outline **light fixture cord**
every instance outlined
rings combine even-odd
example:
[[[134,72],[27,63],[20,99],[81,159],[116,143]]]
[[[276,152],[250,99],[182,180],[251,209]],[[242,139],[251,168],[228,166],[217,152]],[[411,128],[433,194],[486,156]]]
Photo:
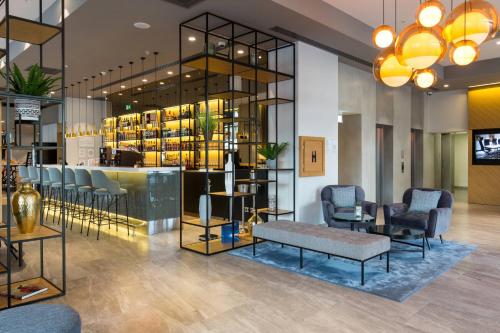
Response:
[[[383,6],[382,12],[383,20],[383,24],[385,24],[385,0],[382,0]]]
[[[71,99],[72,97],[71,106],[71,133],[73,133],[74,129],[74,95],[74,84],[71,84]]]
[[[81,124],[81,82],[78,82],[78,135],[80,134]]]
[[[132,79],[133,73],[133,62],[129,62],[130,66],[130,102],[132,105],[133,101],[133,83]]]
[[[395,4],[394,9],[395,7],[394,14],[395,30],[395,31],[397,35],[397,0],[394,1]]]
[[[85,134],[87,134],[88,128],[88,122],[87,118],[88,108],[88,98],[86,98],[86,94],[88,93],[88,83],[87,85],[88,79],[86,78],[84,79],[85,83],[85,117]]]
[[[122,104],[122,94],[123,96],[122,89],[122,70],[123,66],[119,65],[121,66],[117,66],[119,67],[119,76],[120,88],[119,93],[120,91],[119,96],[119,101],[120,107]]]
[[[467,40],[466,24],[467,16],[467,0],[464,0],[464,41]]]
[[[95,118],[94,111],[94,99],[95,81],[95,76],[92,76],[92,110],[92,123],[94,128],[93,129],[93,133],[96,134],[95,132],[96,128]]]

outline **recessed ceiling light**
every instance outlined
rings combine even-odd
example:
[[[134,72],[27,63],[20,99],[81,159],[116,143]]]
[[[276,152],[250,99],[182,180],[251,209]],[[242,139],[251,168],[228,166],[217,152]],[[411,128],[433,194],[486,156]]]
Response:
[[[93,97],[89,95],[88,94],[87,98],[90,99]]]
[[[120,87],[121,89],[125,89],[127,87],[125,85],[121,85]]]
[[[497,42],[496,40],[496,45],[500,45],[500,40],[498,40]]]
[[[106,71],[101,71],[100,74],[102,75],[106,75]]]
[[[137,90],[140,91],[143,89],[140,87],[138,87]]]
[[[107,91],[103,91],[103,94],[107,94],[108,92]]]
[[[244,50],[241,49],[236,51],[238,52],[236,53],[240,54],[244,54]]]
[[[120,96],[124,95],[122,93],[118,93],[119,97]]]
[[[162,81],[158,83],[161,85],[164,85],[164,82]]]
[[[444,84],[443,86],[444,88],[448,88],[449,86],[449,84]]]
[[[196,37],[192,36],[189,36],[188,39],[191,43],[192,42],[196,41]]]
[[[262,59],[262,55],[261,57],[259,54],[258,59]]]
[[[145,30],[143,29],[148,29],[152,26],[150,24],[143,22],[136,22],[133,24],[135,28],[141,29]]]
[[[190,74],[186,74],[185,77],[187,78],[191,78],[191,75]]]
[[[56,93],[53,91],[51,91],[50,94],[53,95]]]
[[[173,71],[168,71],[167,74],[169,75],[173,75]]]
[[[138,103],[138,101],[136,100],[134,100],[133,103]]]
[[[143,81],[141,82],[145,82],[145,83],[149,81],[145,78],[141,80]]]
[[[67,64],[63,67],[68,68],[69,68],[69,65]]]

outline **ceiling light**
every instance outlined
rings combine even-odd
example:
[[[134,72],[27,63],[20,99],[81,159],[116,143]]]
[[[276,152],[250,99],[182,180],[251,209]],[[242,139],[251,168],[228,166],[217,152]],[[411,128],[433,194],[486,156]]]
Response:
[[[56,93],[53,91],[51,91],[50,94],[53,95]]]
[[[259,54],[258,59],[262,59],[262,55],[261,57]]]
[[[108,92],[107,91],[103,91],[103,94],[107,94]]]
[[[189,36],[188,39],[191,43],[192,42],[196,41],[196,37],[192,36]]]
[[[89,95],[88,94],[87,98],[90,99],[93,97]]]
[[[186,74],[185,77],[187,78],[191,78],[191,75],[190,74]]]
[[[424,27],[430,28],[436,26],[440,22],[443,17],[445,12],[445,8],[441,2],[437,0],[429,0],[420,4],[417,10],[416,19],[417,23]]]
[[[69,65],[67,64],[63,67],[68,68],[69,68]]]
[[[479,50],[476,43],[472,41],[468,40],[462,40],[454,45],[450,50],[449,56],[452,63],[460,66],[464,66],[469,64],[473,62],[478,58],[479,54]]]
[[[496,45],[500,45],[500,40],[496,42]]]
[[[117,94],[120,96],[124,95],[120,92],[120,93]]]
[[[149,81],[145,78],[141,80],[143,81],[141,82],[144,82],[145,83]]]
[[[134,100],[133,103],[138,103],[138,101],[136,100]]]
[[[137,90],[140,91],[143,89],[140,87],[138,87]]]
[[[385,84],[391,87],[399,87],[404,85],[411,79],[413,72],[412,67],[400,64],[398,60],[394,54],[394,48],[392,47],[383,51],[379,54],[374,62],[373,68],[373,72],[376,79],[381,81]]]
[[[121,85],[120,87],[121,89],[125,89],[127,87],[125,85]]]
[[[416,86],[422,89],[426,89],[434,85],[437,79],[437,76],[435,71],[431,69],[424,69],[426,70],[417,71],[415,74],[414,78],[414,82]]]
[[[173,75],[173,71],[167,71],[168,76],[169,75]]]
[[[135,28],[141,29],[145,30],[143,29],[148,29],[152,26],[150,24],[143,22],[136,22],[133,24]]]
[[[164,82],[162,81],[159,82],[160,85],[164,85]]]
[[[388,25],[380,25],[380,26],[376,28],[373,32],[372,37],[372,43],[377,47],[382,49],[385,48],[389,47],[394,42],[396,35],[394,28]]]
[[[106,75],[106,71],[101,71],[100,74],[102,75]]]
[[[442,36],[441,28],[437,27],[431,28],[425,28],[415,23],[406,27],[399,35],[395,44],[395,54],[399,62],[403,65],[410,66],[415,69],[423,69],[428,68],[443,58],[445,54],[447,46],[445,41]]]
[[[236,53],[240,54],[244,54],[244,50],[240,49],[236,51],[238,52]]]
[[[444,84],[443,87],[445,88],[449,88],[449,84]]]

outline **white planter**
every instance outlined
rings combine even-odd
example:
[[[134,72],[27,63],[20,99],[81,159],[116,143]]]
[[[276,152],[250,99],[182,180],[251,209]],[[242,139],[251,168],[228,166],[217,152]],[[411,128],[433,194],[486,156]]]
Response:
[[[41,104],[39,100],[25,99],[15,99],[16,119],[27,120],[38,121],[41,113]]]
[[[266,162],[268,170],[269,169],[276,169],[277,164],[276,159],[274,160],[267,160]]]

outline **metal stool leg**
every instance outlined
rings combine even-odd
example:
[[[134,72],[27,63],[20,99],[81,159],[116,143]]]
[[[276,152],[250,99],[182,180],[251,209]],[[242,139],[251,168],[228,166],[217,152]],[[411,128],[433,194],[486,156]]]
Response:
[[[130,228],[129,219],[128,202],[128,194],[126,194],[125,197],[126,212],[126,216],[127,230],[128,236],[130,236]],[[134,235],[135,233],[135,228],[134,230]]]

